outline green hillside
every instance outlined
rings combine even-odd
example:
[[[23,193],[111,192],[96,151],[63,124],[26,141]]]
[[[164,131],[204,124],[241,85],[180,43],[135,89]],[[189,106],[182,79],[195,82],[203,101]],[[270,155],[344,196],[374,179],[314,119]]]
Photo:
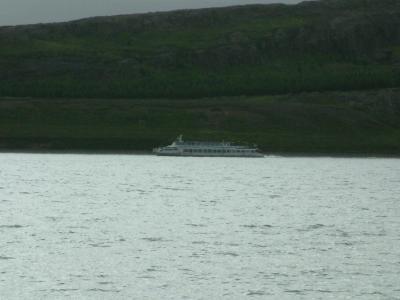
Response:
[[[245,143],[257,143],[263,151],[271,153],[374,154],[400,155],[400,0],[322,0],[305,2],[295,5],[255,5],[92,18],[72,22],[9,27],[0,27],[0,150],[72,150],[148,151],[155,146],[170,143],[180,132],[190,139],[211,140],[227,140]]]
[[[150,150],[156,146],[170,143],[181,132],[187,139],[212,140],[226,140],[244,143],[257,143],[262,150],[269,153],[346,154],[400,154],[400,88],[360,92],[339,92],[309,93],[281,96],[229,97],[199,99],[161,100],[149,99],[136,100],[122,99],[0,99],[0,149],[7,150],[104,150],[117,151]]]
[[[10,27],[0,27],[0,96],[115,98],[188,98],[246,95],[280,94],[311,91],[350,90],[396,87],[400,85],[400,0],[323,0],[292,5],[256,5],[107,17],[93,18],[63,23]]]

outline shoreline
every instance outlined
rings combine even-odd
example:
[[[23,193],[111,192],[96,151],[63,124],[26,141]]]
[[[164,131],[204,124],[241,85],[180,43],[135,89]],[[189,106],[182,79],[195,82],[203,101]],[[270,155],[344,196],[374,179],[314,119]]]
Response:
[[[63,155],[67,154],[74,155],[124,155],[149,156],[147,155],[155,156],[152,151],[122,150],[66,150],[24,149],[25,150],[17,149],[0,149],[0,154],[42,154]],[[309,158],[370,158],[385,159],[383,158],[392,159],[400,159],[400,153],[396,154],[362,153],[315,153],[293,152],[289,153],[285,152],[260,152],[266,157],[279,157],[294,158],[298,157]]]

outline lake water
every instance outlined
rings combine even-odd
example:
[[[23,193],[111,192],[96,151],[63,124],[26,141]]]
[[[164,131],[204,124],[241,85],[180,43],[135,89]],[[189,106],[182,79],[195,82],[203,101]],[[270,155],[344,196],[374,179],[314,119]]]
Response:
[[[231,158],[177,158],[125,155],[94,155],[0,154],[0,299],[7,299],[313,299],[400,299],[400,159],[295,158],[267,157],[263,159]]]

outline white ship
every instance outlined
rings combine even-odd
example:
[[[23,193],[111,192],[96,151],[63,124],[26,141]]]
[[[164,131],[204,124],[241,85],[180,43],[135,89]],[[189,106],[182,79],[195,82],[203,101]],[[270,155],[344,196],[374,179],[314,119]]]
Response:
[[[186,156],[209,157],[263,157],[265,156],[257,151],[259,150],[255,147],[250,147],[246,146],[236,145],[226,142],[206,142],[184,141],[181,134],[171,145],[157,148],[153,149],[153,153],[159,156]]]

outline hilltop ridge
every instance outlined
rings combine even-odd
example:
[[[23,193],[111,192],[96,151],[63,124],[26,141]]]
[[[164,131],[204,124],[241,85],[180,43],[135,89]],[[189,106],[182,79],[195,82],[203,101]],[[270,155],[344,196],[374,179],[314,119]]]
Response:
[[[346,90],[397,87],[400,83],[400,1],[388,0],[323,0],[305,2],[295,5],[274,4],[270,5],[251,5],[227,7],[91,18],[68,22],[7,27],[0,27],[0,96],[137,98],[150,97],[166,97],[170,98],[239,95],[277,94],[309,91]]]

